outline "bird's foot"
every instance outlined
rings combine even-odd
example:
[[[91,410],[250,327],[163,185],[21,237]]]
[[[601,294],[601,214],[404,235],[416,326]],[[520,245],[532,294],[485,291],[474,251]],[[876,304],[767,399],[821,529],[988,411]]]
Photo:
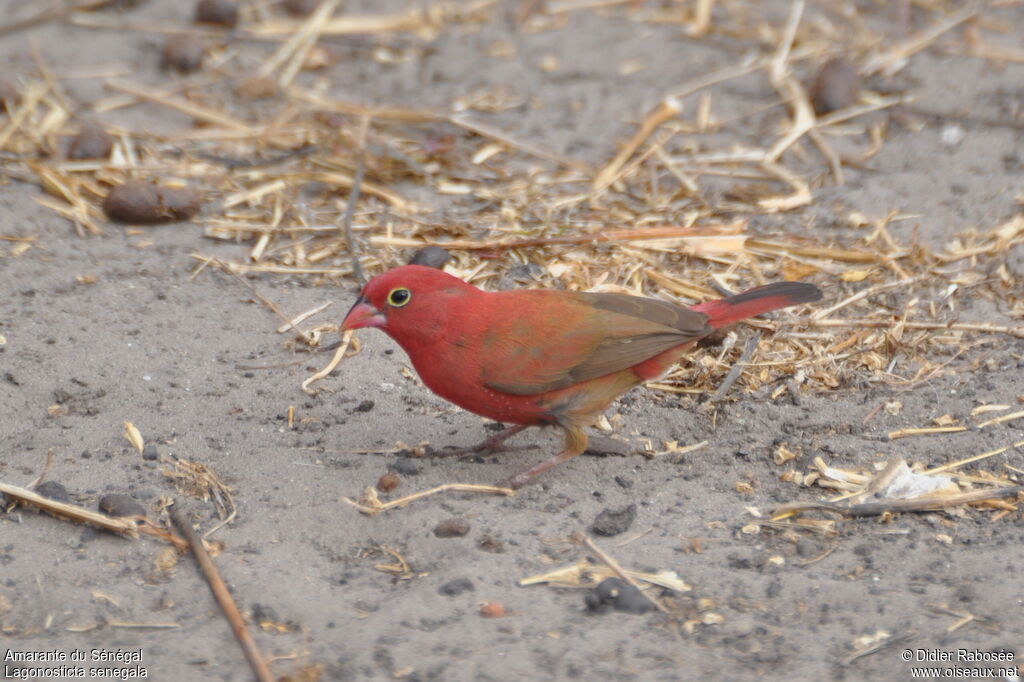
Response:
[[[511,477],[505,481],[498,484],[501,487],[506,487],[514,489],[518,489],[530,482],[536,477],[578,453],[569,453],[563,452]]]
[[[530,445],[516,446],[498,445],[490,446],[485,443],[480,443],[474,446],[462,447],[460,448],[450,447],[431,453],[435,457],[467,457],[475,455],[481,455],[520,451],[535,449],[538,446]]]
[[[588,440],[587,436],[582,429],[572,423],[562,426],[565,430],[566,440],[564,449],[556,455],[510,478],[501,485],[514,489],[517,489],[530,482],[536,477],[559,464],[580,454],[587,449]]]
[[[536,446],[520,446],[512,447],[504,444],[506,440],[526,429],[527,425],[516,425],[507,428],[496,434],[473,446],[458,448],[446,448],[439,451],[435,451],[434,455],[447,457],[452,456],[458,457],[479,454],[490,454],[501,452],[531,449]]]

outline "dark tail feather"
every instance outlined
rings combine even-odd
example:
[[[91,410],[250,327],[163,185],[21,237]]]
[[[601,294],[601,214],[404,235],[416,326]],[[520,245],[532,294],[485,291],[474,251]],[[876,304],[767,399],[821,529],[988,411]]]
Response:
[[[709,315],[708,324],[715,329],[758,315],[797,304],[813,302],[822,299],[822,291],[812,284],[799,282],[779,282],[759,287],[719,300],[706,302],[692,307],[693,310]]]

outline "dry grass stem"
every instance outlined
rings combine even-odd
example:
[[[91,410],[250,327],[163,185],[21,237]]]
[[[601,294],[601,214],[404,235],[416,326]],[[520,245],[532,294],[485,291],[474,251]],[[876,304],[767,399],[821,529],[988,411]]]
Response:
[[[470,492],[511,496],[515,494],[514,489],[488,485],[453,483],[439,485],[430,489],[413,493],[385,503],[381,503],[374,488],[367,488],[359,501],[346,497],[341,498],[364,514],[373,515],[398,507],[403,507],[415,501],[426,497],[445,492]]]
[[[301,389],[308,394],[316,393],[309,388],[311,384],[331,374],[337,367],[345,355],[351,343],[354,334],[353,330],[348,330],[343,334],[341,344],[339,345],[327,366],[306,379],[302,382]]]
[[[521,579],[518,584],[522,586],[545,584],[568,587],[591,587],[604,579],[612,576],[621,577],[608,566],[595,565],[584,558],[575,564]],[[679,592],[686,592],[692,589],[673,571],[662,571],[655,573],[628,570],[620,568],[620,572],[628,576],[634,583],[641,582]]]
[[[901,43],[867,61],[860,70],[866,75],[881,73],[892,74],[899,70],[912,55],[928,47],[944,34],[977,15],[984,7],[985,2],[973,1],[957,12],[912,36]]]
[[[137,538],[139,530],[135,520],[114,518],[73,505],[45,498],[28,489],[0,482],[0,493],[6,496],[11,500],[45,511],[57,517],[88,524],[101,529],[111,531],[132,538]]]

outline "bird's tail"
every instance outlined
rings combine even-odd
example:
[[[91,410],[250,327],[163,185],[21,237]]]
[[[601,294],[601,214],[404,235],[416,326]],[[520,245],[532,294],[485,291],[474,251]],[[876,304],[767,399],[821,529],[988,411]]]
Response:
[[[778,282],[748,290],[721,300],[709,301],[692,307],[693,310],[706,314],[709,318],[708,323],[712,328],[717,329],[750,317],[798,304],[816,301],[822,299],[822,291],[812,284],[799,282]]]

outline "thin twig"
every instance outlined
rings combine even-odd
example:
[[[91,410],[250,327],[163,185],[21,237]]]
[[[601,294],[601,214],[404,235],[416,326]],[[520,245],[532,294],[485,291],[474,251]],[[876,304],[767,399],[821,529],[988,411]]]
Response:
[[[828,162],[836,185],[839,186],[844,184],[844,178],[841,159],[828,143],[825,138],[817,127],[813,127],[807,134]]]
[[[445,122],[467,130],[482,137],[489,138],[510,147],[540,158],[544,158],[587,175],[593,171],[586,163],[564,156],[533,143],[517,138],[505,131],[471,119],[464,113],[450,114],[424,109],[415,109],[399,107],[369,107],[340,100],[321,97],[291,86],[287,91],[290,96],[310,103],[319,108],[349,115],[366,115],[379,120],[394,120],[413,124],[420,123]]]
[[[726,394],[739,377],[750,361],[759,343],[759,338],[756,336],[751,336],[746,342],[740,358],[730,369],[723,381],[710,398],[710,402],[716,402],[724,398]]]
[[[445,119],[454,125],[470,131],[478,135],[492,139],[537,157],[544,158],[577,171],[588,174],[592,172],[589,166],[583,162],[563,156],[536,144],[519,139],[504,131],[486,124],[474,120],[461,113],[449,116]]]
[[[304,380],[301,385],[301,389],[308,394],[314,395],[316,393],[308,388],[312,383],[320,379],[329,375],[335,369],[342,359],[347,351],[353,337],[353,330],[347,330],[343,335],[341,342],[338,346],[331,360],[326,367]]]
[[[76,11],[95,10],[111,4],[117,0],[86,0],[86,1],[45,10],[33,16],[0,27],[0,37],[46,23],[60,19]]]
[[[860,658],[877,653],[882,650],[891,647],[904,644],[910,641],[917,635],[912,630],[911,632],[896,636],[887,638],[852,654],[843,659],[844,665],[849,665],[854,661]]]
[[[770,63],[770,77],[772,81],[780,81],[786,73],[786,67],[800,21],[804,11],[806,0],[793,0],[786,26],[776,52]]]
[[[933,475],[956,469],[964,465],[985,459],[1005,452],[1013,448],[1024,447],[1024,440],[1009,445],[953,462],[930,469],[924,472],[926,475]]]
[[[430,19],[420,7],[413,7],[412,9],[386,14],[352,14],[332,17],[318,28],[321,34],[327,36],[340,36],[358,34],[392,33],[418,31],[428,28]],[[293,35],[302,28],[304,20],[272,20],[250,26],[248,31],[240,34],[246,37],[260,38]]]
[[[887,435],[889,441],[911,436],[924,435],[930,435],[946,433],[954,433],[967,431],[969,427],[963,426],[947,426],[943,427],[908,428],[891,431]]]
[[[334,12],[339,4],[339,0],[328,0],[323,3],[301,24],[261,66],[257,72],[257,77],[262,78],[269,77],[274,71],[296,55],[305,52],[304,48],[311,47],[319,37],[319,33],[325,22]],[[282,76],[280,83],[281,87],[287,87],[292,79]]]
[[[1020,338],[1024,338],[1024,325],[1012,326],[997,325],[985,323],[933,322],[914,321],[879,320],[858,318],[854,319],[838,319],[806,320],[806,324],[813,327],[869,328],[887,329],[898,323],[905,329],[966,331],[985,333],[1006,334]]]
[[[882,72],[890,75],[906,62],[908,58],[927,47],[944,34],[979,13],[984,6],[984,2],[972,2],[958,12],[926,28],[887,51],[867,61],[861,69],[861,73],[866,76]]]
[[[240,612],[226,585],[220,576],[213,561],[189,522],[176,504],[170,511],[171,518],[187,541],[204,577],[230,625],[256,677],[259,682],[273,682],[274,678],[248,629]]]
[[[415,247],[434,245],[449,249],[474,251],[479,250],[504,251],[502,250],[536,247],[645,240],[663,240],[721,236],[726,235],[741,235],[747,223],[745,219],[730,223],[707,225],[690,227],[668,226],[628,229],[610,229],[588,234],[540,238],[479,240],[428,241],[395,237],[370,237],[371,244]]]
[[[979,429],[1017,419],[1024,417],[1024,411],[1018,411],[1013,413],[1002,415],[982,422],[977,425]]]
[[[825,318],[837,311],[855,302],[889,289],[908,287],[917,281],[918,277],[914,277],[890,282],[884,283],[867,288],[860,291],[826,309],[819,310],[812,314],[811,319],[817,320]]]
[[[37,488],[44,480],[52,465],[54,456],[54,448],[48,448],[48,449],[43,468],[37,477],[28,487],[33,490]]]
[[[633,153],[653,134],[658,127],[680,114],[682,110],[682,104],[677,98],[669,97],[661,101],[652,109],[647,114],[635,133],[619,152],[595,177],[592,184],[592,191],[601,192],[615,182],[620,176],[620,170]]]
[[[0,494],[5,495],[12,500],[32,506],[61,518],[65,518],[78,522],[85,523],[132,538],[137,538],[138,530],[135,521],[121,518],[114,518],[73,505],[43,497],[32,491],[21,487],[0,482]]]
[[[252,294],[285,323],[284,327],[293,329],[298,339],[308,344],[310,342],[310,338],[293,324],[291,319],[280,310],[277,305],[265,297],[249,282],[233,269],[221,262],[214,259],[214,264],[218,265],[223,270],[231,274],[240,282],[249,289]]]
[[[369,504],[346,497],[341,498],[347,503],[353,506],[361,512],[368,515],[374,515],[392,508],[404,506],[419,499],[446,491],[465,492],[474,492],[514,496],[516,491],[510,488],[487,485],[475,484],[450,483],[437,486],[433,488],[418,492],[384,503],[380,502],[374,490],[369,496]],[[368,493],[374,489],[370,488]]]
[[[355,245],[352,224],[355,208],[360,196],[362,184],[365,172],[365,145],[369,122],[369,116],[365,115],[361,119],[357,141],[356,168],[343,219],[343,230],[352,264],[352,271],[361,289],[366,281]]]
[[[143,100],[147,100],[184,113],[198,119],[253,136],[256,134],[250,126],[233,118],[227,114],[171,96],[154,95],[144,88],[125,83],[111,82],[109,86]]]

